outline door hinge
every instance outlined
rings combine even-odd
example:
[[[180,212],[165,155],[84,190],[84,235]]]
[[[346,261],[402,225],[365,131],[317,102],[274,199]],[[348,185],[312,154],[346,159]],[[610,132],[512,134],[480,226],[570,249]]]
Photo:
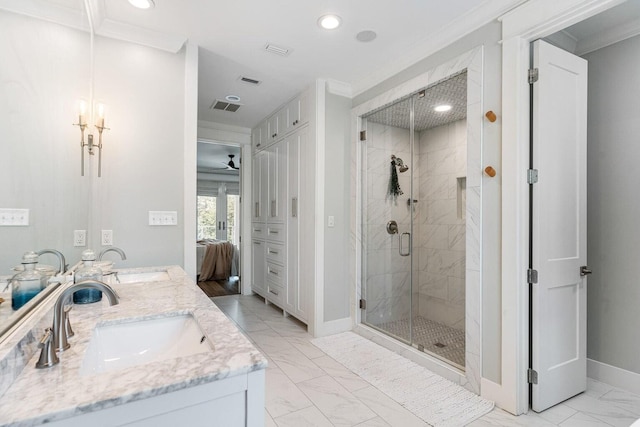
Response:
[[[530,368],[527,371],[527,382],[530,384],[538,384],[538,372]]]
[[[362,130],[361,132],[360,130],[360,141],[366,141],[366,130]]]
[[[539,72],[538,68],[528,69],[528,83],[531,84],[532,84],[538,81],[539,76]]]
[[[527,283],[532,284],[538,283],[538,271],[534,269],[528,269],[527,272]]]
[[[538,182],[538,178],[539,174],[537,169],[528,169],[527,172],[527,180],[528,184],[534,184]]]
[[[364,310],[365,308],[366,310],[366,300],[362,299],[360,299],[359,302],[359,308]]]

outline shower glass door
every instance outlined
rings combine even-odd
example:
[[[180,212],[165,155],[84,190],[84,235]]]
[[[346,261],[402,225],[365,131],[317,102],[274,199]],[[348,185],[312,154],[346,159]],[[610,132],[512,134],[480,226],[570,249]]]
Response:
[[[413,219],[408,201],[412,200],[412,154],[413,138],[411,130],[411,111],[412,99],[408,98],[371,113],[362,119],[366,130],[366,141],[363,148],[363,234],[364,296],[366,307],[363,317],[365,323],[390,335],[408,344],[412,342],[411,330],[412,308],[412,235]]]
[[[364,323],[460,369],[465,369],[466,167],[467,160],[466,137],[466,73],[461,73],[433,86],[362,116],[362,130],[366,130],[366,139],[362,146],[362,233],[363,297],[367,306],[361,315]],[[436,107],[448,105],[450,109]]]

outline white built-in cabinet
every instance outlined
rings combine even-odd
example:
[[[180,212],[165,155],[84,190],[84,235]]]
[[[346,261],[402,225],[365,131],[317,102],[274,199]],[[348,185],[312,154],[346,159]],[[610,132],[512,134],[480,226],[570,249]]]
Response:
[[[290,314],[305,322],[309,320],[310,295],[309,282],[300,279],[300,258],[309,255],[301,250],[300,227],[305,225],[313,227],[314,218],[301,218],[300,213],[305,203],[311,202],[312,193],[305,196],[299,189],[310,184],[306,181],[315,179],[313,174],[305,174],[303,161],[313,149],[309,136],[309,121],[311,106],[308,90],[282,107],[252,130],[252,143],[254,151],[252,177],[252,188],[254,210],[252,224],[252,290],[270,302],[282,308],[285,314]]]

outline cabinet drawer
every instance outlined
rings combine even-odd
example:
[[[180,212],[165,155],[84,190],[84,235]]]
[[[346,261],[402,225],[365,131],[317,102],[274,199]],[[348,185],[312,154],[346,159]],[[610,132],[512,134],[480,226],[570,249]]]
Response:
[[[266,237],[266,233],[267,229],[266,224],[252,224],[252,232],[251,234],[252,238],[256,239],[263,239]]]
[[[284,280],[286,272],[284,267],[278,265],[271,262],[267,261],[266,270],[266,275],[267,281],[283,286],[285,282]]]
[[[284,291],[283,287],[273,282],[267,281],[267,299],[271,301],[281,307],[283,303],[284,299]]]
[[[284,224],[267,224],[266,229],[266,238],[274,241],[284,243],[285,241],[285,233]]]
[[[284,264],[285,258],[285,249],[284,244],[278,243],[266,242],[266,257],[267,261],[268,261],[280,264]]]

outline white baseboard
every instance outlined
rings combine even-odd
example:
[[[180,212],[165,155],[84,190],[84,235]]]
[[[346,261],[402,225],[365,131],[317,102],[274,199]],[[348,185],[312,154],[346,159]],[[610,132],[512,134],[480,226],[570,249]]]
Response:
[[[590,359],[587,359],[587,376],[595,380],[629,391],[633,393],[640,394],[640,374]]]
[[[346,317],[348,318],[344,318],[317,324],[314,333],[314,337],[321,337],[335,334],[352,330],[353,324],[351,317]]]

